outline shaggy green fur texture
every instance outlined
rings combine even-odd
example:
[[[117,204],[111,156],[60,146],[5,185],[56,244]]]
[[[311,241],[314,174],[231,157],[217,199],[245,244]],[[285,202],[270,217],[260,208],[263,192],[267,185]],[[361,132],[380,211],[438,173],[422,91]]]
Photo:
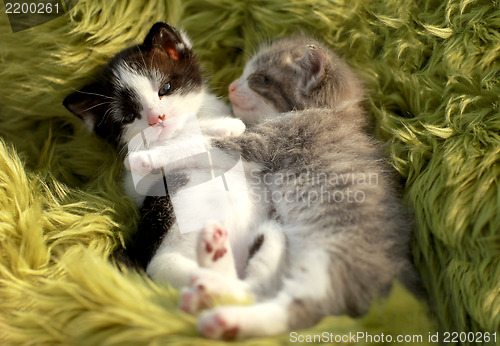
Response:
[[[369,110],[376,118],[378,138],[387,141],[387,155],[405,182],[405,199],[416,215],[414,256],[430,296],[430,307],[442,331],[500,331],[500,84],[500,13],[498,0],[285,0],[167,0],[135,1],[81,0],[69,14],[30,30],[12,34],[4,10],[0,14],[0,234],[0,344],[70,344],[93,345],[135,344],[212,344],[196,335],[193,318],[176,310],[177,291],[158,286],[139,274],[119,269],[108,260],[111,253],[135,230],[138,213],[119,188],[120,163],[111,147],[87,132],[82,123],[62,107],[61,100],[118,50],[141,40],[155,21],[162,20],[184,28],[192,38],[214,90],[223,96],[230,81],[238,75],[256,43],[300,30],[317,36],[346,58],[366,82]],[[398,285],[387,300],[378,301],[364,318],[330,317],[303,335],[325,331],[335,334],[364,331],[376,335],[420,334],[426,337],[436,329],[424,306]],[[288,344],[289,335],[246,342],[253,345]]]

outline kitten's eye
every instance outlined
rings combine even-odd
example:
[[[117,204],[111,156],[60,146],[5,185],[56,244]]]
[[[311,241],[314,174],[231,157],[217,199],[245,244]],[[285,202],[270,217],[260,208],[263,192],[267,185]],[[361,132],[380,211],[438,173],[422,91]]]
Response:
[[[136,119],[136,114],[134,113],[130,113],[126,115],[125,115],[123,119],[123,121],[127,123],[131,122]]]
[[[171,83],[169,82],[167,82],[159,91],[158,93],[159,97],[164,96],[170,93],[171,89]]]
[[[257,83],[267,85],[271,83],[271,79],[267,75],[261,74],[253,74],[249,76],[249,80],[250,79]]]

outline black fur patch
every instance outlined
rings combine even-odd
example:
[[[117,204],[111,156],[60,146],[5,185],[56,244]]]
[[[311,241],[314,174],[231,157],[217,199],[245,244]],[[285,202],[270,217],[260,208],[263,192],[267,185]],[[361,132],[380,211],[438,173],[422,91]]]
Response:
[[[147,265],[158,248],[167,232],[171,228],[175,221],[174,212],[170,199],[167,195],[166,197],[147,197],[141,209],[141,218],[139,223],[138,230],[133,236],[126,249],[126,255],[133,264],[142,269],[146,269]]]
[[[249,251],[249,259],[251,259],[258,251],[261,247],[264,241],[264,236],[263,234],[259,234],[261,235],[257,236],[250,248]]]

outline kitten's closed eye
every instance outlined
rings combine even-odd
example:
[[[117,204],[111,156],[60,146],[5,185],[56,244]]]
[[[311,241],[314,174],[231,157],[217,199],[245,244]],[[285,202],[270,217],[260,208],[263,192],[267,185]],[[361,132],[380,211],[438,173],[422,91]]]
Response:
[[[268,75],[263,74],[259,74],[255,73],[256,74],[251,74],[248,78],[249,81],[253,83],[263,85],[267,85],[271,84],[272,80],[271,79]]]
[[[158,93],[159,97],[161,97],[167,95],[172,91],[172,87],[170,82],[168,82],[161,88],[160,89]]]

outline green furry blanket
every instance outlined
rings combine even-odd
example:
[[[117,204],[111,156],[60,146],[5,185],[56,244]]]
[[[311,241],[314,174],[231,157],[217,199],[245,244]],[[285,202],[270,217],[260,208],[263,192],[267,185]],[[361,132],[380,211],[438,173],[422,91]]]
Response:
[[[193,317],[176,310],[177,291],[156,285],[140,274],[119,268],[108,260],[112,252],[136,229],[138,214],[130,200],[120,190],[119,177],[120,163],[111,147],[86,131],[81,122],[62,107],[61,100],[118,50],[142,39],[153,22],[162,20],[184,28],[191,37],[214,89],[223,96],[230,81],[239,74],[248,55],[258,42],[301,30],[316,35],[345,57],[364,80],[369,93],[368,108],[376,118],[378,137],[387,142],[387,155],[405,181],[405,199],[415,214],[414,258],[430,295],[429,310],[397,284],[389,297],[376,302],[364,318],[328,317],[314,328],[300,333],[311,336],[326,331],[332,338],[362,331],[376,337],[356,340],[361,344],[375,343],[377,336],[422,335],[422,344],[429,343],[429,333],[448,331],[500,331],[500,84],[500,13],[498,0],[329,0],[167,0],[135,1],[81,0],[69,13],[38,27],[12,34],[4,8],[0,13],[0,344],[89,344],[210,344],[197,335]],[[249,340],[249,344],[287,343],[294,341],[289,334],[266,340]]]

